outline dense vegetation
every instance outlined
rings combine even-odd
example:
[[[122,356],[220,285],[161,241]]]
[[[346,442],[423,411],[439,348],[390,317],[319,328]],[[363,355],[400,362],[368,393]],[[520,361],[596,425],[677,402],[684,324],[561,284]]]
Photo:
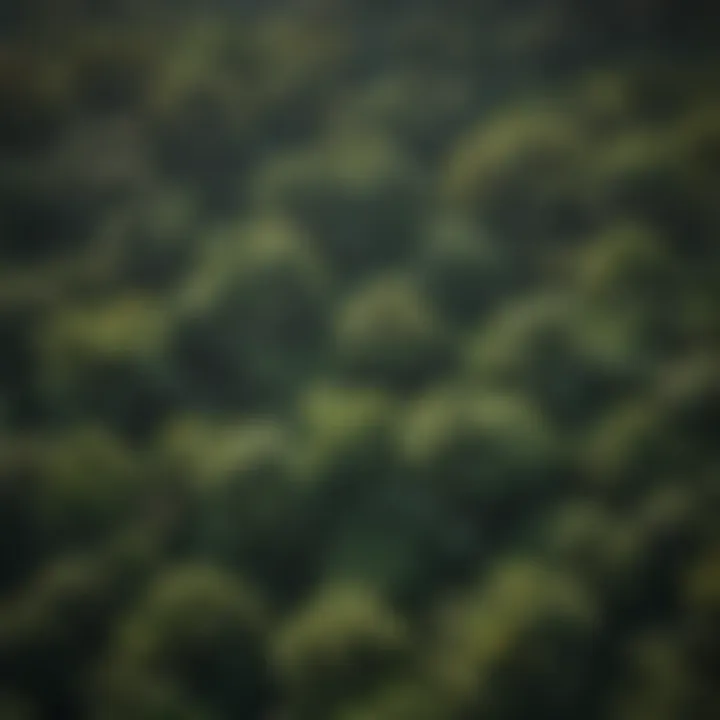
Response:
[[[1,5],[0,20],[0,716],[5,720],[526,720],[712,720],[720,711],[720,456],[715,447],[720,419],[720,69],[711,19],[696,3],[546,0],[299,1],[38,0]]]

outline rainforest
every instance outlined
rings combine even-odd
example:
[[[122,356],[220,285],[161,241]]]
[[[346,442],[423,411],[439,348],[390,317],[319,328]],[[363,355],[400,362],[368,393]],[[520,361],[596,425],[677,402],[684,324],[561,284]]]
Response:
[[[26,720],[715,720],[720,707],[720,24],[698,1],[653,0],[36,0],[0,4],[0,719]]]

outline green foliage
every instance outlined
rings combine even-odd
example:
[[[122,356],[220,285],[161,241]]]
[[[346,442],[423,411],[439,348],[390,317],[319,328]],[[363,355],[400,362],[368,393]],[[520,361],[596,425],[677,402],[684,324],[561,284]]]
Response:
[[[210,424],[197,418],[187,418],[166,428],[158,454],[167,474],[174,477],[185,490],[190,518],[186,541],[193,549],[235,567],[240,567],[260,581],[287,588],[291,584],[285,564],[294,544],[295,504],[301,501],[301,488],[294,475],[294,440],[282,426],[273,422],[247,421],[237,425]]]
[[[577,263],[577,288],[598,303],[615,303],[624,308],[637,305],[639,310],[660,310],[664,298],[672,298],[674,279],[673,260],[659,237],[654,237],[652,231],[637,224],[627,223],[611,227],[596,240],[587,245]]]
[[[586,464],[591,475],[597,477],[599,482],[608,484],[611,490],[614,486],[647,482],[654,482],[658,473],[666,473],[673,468],[668,468],[668,454],[672,458],[673,440],[663,432],[665,423],[660,409],[651,402],[643,403],[635,403],[628,407],[622,407],[607,418],[590,440]]]
[[[413,208],[423,199],[417,171],[396,145],[382,137],[349,134],[329,139],[325,145],[284,155],[263,167],[255,183],[255,202],[279,212],[288,213],[306,227],[334,268],[344,274],[354,274],[403,259],[412,247],[415,219]]]
[[[461,77],[437,73],[433,75],[416,71],[402,71],[394,75],[385,76],[360,89],[353,88],[337,107],[334,125],[341,129],[388,133],[417,152],[420,157],[437,152],[461,125],[470,111],[470,94],[467,82]]]
[[[718,660],[718,642],[720,638],[720,566],[717,547],[709,546],[690,568],[686,581],[683,600],[690,617],[687,630],[687,645],[695,660],[703,665],[713,666]]]
[[[596,203],[584,169],[588,162],[590,149],[583,132],[573,117],[554,108],[528,107],[481,123],[478,129],[462,139],[450,157],[445,179],[445,191],[450,201],[466,209],[481,213],[508,242],[521,243],[524,251],[532,253],[541,242],[555,243],[574,238],[592,225]]]
[[[501,254],[478,225],[467,218],[450,215],[428,223],[427,238],[417,262],[417,270],[421,287],[449,321],[463,325],[482,319],[506,291],[512,279]]]
[[[546,533],[546,552],[553,562],[583,580],[589,588],[610,594],[620,591],[628,585],[630,577],[637,569],[641,549],[638,536],[631,524],[601,506],[589,501],[577,501],[562,508],[548,519]]]
[[[22,698],[15,697],[7,694],[0,695],[0,714],[8,720],[31,720],[37,716],[33,709],[31,704]]]
[[[186,191],[170,187],[158,189],[139,198],[135,198],[116,213],[111,213],[101,235],[112,259],[113,273],[120,281],[148,291],[171,289],[185,277],[198,253],[194,243],[199,214],[196,198]]]
[[[305,436],[299,459],[302,475],[314,483],[356,471],[368,478],[368,469],[381,467],[386,463],[393,417],[393,402],[383,393],[376,390],[353,389],[330,385],[321,385],[310,389],[299,402],[300,420]]]
[[[115,419],[121,430],[133,435],[145,432],[161,418],[172,403],[173,387],[164,362],[164,351],[173,324],[166,307],[150,296],[133,293],[102,304],[70,307],[50,318],[39,333],[40,356],[39,379],[52,412],[61,417]]]
[[[577,691],[581,689],[583,668],[582,655],[593,632],[595,620],[593,604],[580,587],[566,578],[537,564],[507,561],[487,582],[481,591],[460,602],[459,606],[448,611],[447,619],[443,620],[436,660],[439,666],[438,677],[449,697],[450,706],[458,708],[460,714],[482,714],[494,718],[521,718],[531,711],[552,714],[570,712]],[[559,665],[567,671],[561,679],[554,672]]]
[[[450,339],[433,309],[411,282],[401,278],[381,278],[350,298],[339,314],[336,332],[336,343],[339,363],[351,379],[391,389],[411,389],[423,384],[446,369],[449,361]]]
[[[47,53],[39,54],[20,44],[3,44],[0,56],[0,126],[2,141],[0,147],[3,153],[26,152],[49,147],[61,131],[71,111],[70,94],[71,84],[66,64],[59,58],[48,57]]]
[[[156,57],[148,34],[126,32],[122,33],[97,30],[77,38],[72,49],[73,86],[76,105],[82,109],[102,113],[132,110],[143,104],[151,89]]]
[[[340,716],[344,720],[438,720],[446,715],[448,708],[441,700],[438,693],[430,690],[419,681],[401,682],[396,683],[372,696],[368,700],[350,708]]]
[[[80,711],[81,696],[76,684],[84,674],[90,671],[93,659],[102,651],[110,625],[114,621],[125,592],[112,568],[98,558],[68,557],[58,560],[42,571],[23,588],[23,593],[4,602],[0,627],[0,667],[4,685],[16,688],[29,699],[37,699],[38,711],[53,707],[64,708],[74,714]]]
[[[264,665],[261,646],[265,623],[264,614],[257,598],[243,584],[219,570],[203,565],[169,568],[156,579],[119,630],[113,660],[118,668],[109,677],[111,699],[116,693],[128,694],[132,702],[136,691],[134,685],[125,686],[125,682],[139,682],[140,712],[149,713],[148,717],[155,717],[157,712],[169,713],[171,717],[183,717],[181,697],[174,696],[173,686],[211,712],[230,713],[252,709],[263,701]],[[144,688],[149,679],[156,679],[160,682]]]
[[[306,372],[324,332],[323,306],[327,280],[322,264],[292,225],[280,219],[268,218],[248,223],[222,233],[208,245],[206,256],[180,295],[178,326],[173,340],[182,379],[203,401],[220,405],[225,403],[270,404],[290,390],[287,383],[294,384],[299,374]]]
[[[372,591],[360,587],[338,586],[321,589],[319,595],[285,627],[280,629],[275,654],[280,676],[286,687],[291,700],[297,706],[300,717],[320,717],[333,716],[334,710],[350,699],[360,697],[387,680],[388,674],[398,667],[408,649],[407,632],[402,621],[394,615]]]
[[[12,720],[474,720],[715,720],[720,703],[719,485],[718,472],[720,293],[717,192],[720,157],[717,50],[709,11],[669,2],[627,3],[292,0],[40,0],[0,4],[0,717]]]
[[[93,539],[121,526],[139,506],[139,501],[143,496],[143,469],[137,458],[117,438],[98,428],[90,427],[53,438],[52,442],[41,446],[38,512],[42,514],[42,523],[52,533],[62,537]]]
[[[420,399],[411,412],[401,439],[401,446],[406,463],[416,472],[427,477],[458,501],[485,504],[505,500],[516,499],[526,493],[545,489],[548,483],[552,483],[558,467],[558,454],[552,432],[539,412],[520,398],[501,393],[468,393],[463,387],[453,387],[430,393]]]
[[[710,439],[705,430],[713,425],[718,408],[716,373],[701,360],[689,362],[660,375],[657,392],[649,397],[639,397],[628,403],[622,404],[609,413],[591,436],[584,451],[584,462],[590,476],[607,488],[631,493],[657,484],[660,479],[694,471],[699,454],[706,452]]]
[[[207,712],[204,708],[193,702],[173,684],[141,672],[125,671],[121,673],[116,671],[110,681],[110,689],[96,703],[93,709],[97,717],[107,720],[117,720],[130,716],[143,720],[212,720],[217,716]]]
[[[693,689],[689,684],[680,660],[682,654],[674,644],[672,638],[660,637],[642,637],[629,649],[632,682],[627,684],[631,685],[618,702],[618,707],[613,710],[618,717],[630,720],[640,720],[644,718],[673,718],[684,712],[695,704],[692,697]]]
[[[548,416],[567,428],[577,427],[589,419],[596,419],[608,403],[621,398],[639,385],[645,366],[645,355],[628,317],[604,310],[601,305],[588,304],[580,297],[564,293],[553,293],[545,296],[538,294],[506,304],[498,315],[490,319],[482,326],[476,341],[470,343],[467,358],[468,373],[479,385],[501,387],[525,393],[536,401]]]

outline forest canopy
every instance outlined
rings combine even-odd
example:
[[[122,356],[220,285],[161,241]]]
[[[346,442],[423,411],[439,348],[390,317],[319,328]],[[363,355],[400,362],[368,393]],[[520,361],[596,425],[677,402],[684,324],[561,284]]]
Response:
[[[577,720],[713,720],[720,715],[720,208],[720,66],[713,15],[694,1],[438,0],[38,0],[0,5],[0,718],[10,720]]]

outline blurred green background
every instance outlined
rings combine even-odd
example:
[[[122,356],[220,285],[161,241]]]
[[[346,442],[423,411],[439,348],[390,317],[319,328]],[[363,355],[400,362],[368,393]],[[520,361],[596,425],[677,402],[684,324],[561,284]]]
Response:
[[[0,4],[0,719],[15,720],[710,720],[720,717],[720,243],[720,71],[717,24],[696,2],[544,0],[36,0]]]

